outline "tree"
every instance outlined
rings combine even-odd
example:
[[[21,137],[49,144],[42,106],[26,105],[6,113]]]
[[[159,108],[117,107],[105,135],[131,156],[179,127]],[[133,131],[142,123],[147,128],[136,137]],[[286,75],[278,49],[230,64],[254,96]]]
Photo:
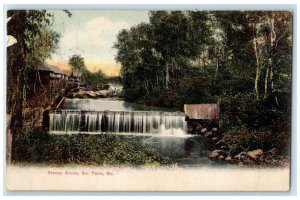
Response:
[[[68,64],[69,64],[73,72],[75,71],[79,72],[83,72],[85,69],[85,67],[84,58],[79,55],[76,54],[74,55],[73,56],[69,58]]]
[[[184,73],[188,66],[191,59],[196,57],[204,47],[205,42],[207,42],[210,30],[206,22],[208,18],[206,12],[200,12],[174,11],[170,12],[164,11],[154,11],[150,13],[150,23],[142,23],[128,30],[122,30],[118,35],[116,44],[114,46],[118,51],[115,59],[122,64],[121,73],[123,78],[125,95],[127,92],[129,97],[132,101],[134,96],[136,99],[152,97],[158,97],[164,93],[177,87],[179,79],[183,77]]]
[[[123,89],[127,95],[129,99],[134,100],[131,98],[139,98],[143,96],[155,95],[159,95],[162,90],[161,85],[163,85],[163,68],[160,62],[160,56],[154,47],[155,40],[153,30],[153,28],[150,24],[142,23],[132,28],[128,31],[123,29],[118,35],[117,42],[113,47],[119,49],[115,59],[122,64],[121,73],[122,78],[123,76]]]
[[[226,52],[232,52],[233,57],[226,65],[232,65],[233,71],[238,70],[240,76],[244,76],[249,85],[253,83],[253,90],[257,100],[262,98],[266,99],[270,94],[280,90],[280,81],[275,81],[283,79],[278,77],[289,76],[291,65],[291,16],[289,12],[281,11],[229,11],[225,12],[216,12],[215,14],[220,24],[221,29],[225,32],[224,37]],[[249,92],[247,89],[243,92]]]
[[[30,70],[36,70],[39,64],[41,63],[50,56],[50,52],[54,51],[57,46],[59,35],[48,28],[54,19],[52,14],[44,10],[9,10],[7,16],[11,19],[7,26],[7,31],[8,35],[12,35],[17,41],[17,43],[7,48],[7,69],[8,73],[7,80],[7,112],[11,117],[9,128],[13,136],[12,147],[12,159],[15,163],[19,160],[18,149],[19,148],[20,134],[22,134],[23,122],[23,115],[22,111],[25,98],[26,82]]]
[[[154,11],[150,13],[150,22],[153,26],[155,38],[156,42],[154,47],[161,56],[161,61],[165,68],[165,88],[168,89],[170,84],[174,79],[179,78],[176,72],[180,72],[182,70],[181,65],[183,63],[187,63],[189,59],[196,57],[204,47],[210,33],[210,29],[209,29],[207,24],[208,16],[208,12],[190,11],[191,12],[183,11],[173,11],[169,12],[165,11]]]

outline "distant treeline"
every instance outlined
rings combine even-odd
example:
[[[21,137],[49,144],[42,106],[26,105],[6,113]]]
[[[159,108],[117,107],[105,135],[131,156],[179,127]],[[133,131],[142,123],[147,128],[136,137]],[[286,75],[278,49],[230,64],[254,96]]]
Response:
[[[111,83],[112,84],[117,84],[121,85],[122,83],[121,77],[117,76],[109,76],[105,75],[100,69],[98,72],[91,72],[87,70],[85,70],[83,74],[85,81],[86,84],[91,85],[107,84]]]

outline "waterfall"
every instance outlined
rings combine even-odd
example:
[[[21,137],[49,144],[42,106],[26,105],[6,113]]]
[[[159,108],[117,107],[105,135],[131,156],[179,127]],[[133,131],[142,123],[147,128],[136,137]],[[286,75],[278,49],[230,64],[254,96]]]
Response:
[[[178,112],[164,112],[142,111],[125,112],[109,111],[86,111],[64,110],[56,110],[51,112],[50,113],[50,126],[49,124],[50,133],[62,134],[73,133],[91,133],[95,134],[100,133],[120,133],[143,134],[159,134],[168,135],[185,134],[187,125],[186,124],[184,113]]]

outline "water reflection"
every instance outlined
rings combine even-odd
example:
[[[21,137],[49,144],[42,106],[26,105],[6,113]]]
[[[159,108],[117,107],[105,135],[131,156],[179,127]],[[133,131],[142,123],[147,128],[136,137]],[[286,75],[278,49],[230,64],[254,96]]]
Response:
[[[143,144],[155,149],[159,151],[161,154],[170,158],[176,162],[178,166],[187,167],[198,167],[210,165],[215,165],[216,163],[208,158],[207,156],[209,149],[210,144],[201,136],[194,136],[185,138],[179,137],[153,137],[134,137],[134,139],[139,141]]]

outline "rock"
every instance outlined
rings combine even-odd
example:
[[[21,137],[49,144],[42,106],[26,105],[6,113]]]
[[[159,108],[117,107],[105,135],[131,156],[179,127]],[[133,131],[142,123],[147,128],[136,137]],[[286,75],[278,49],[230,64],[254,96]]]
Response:
[[[86,94],[84,90],[80,89],[78,90],[80,91],[73,93],[73,97],[77,98],[81,98],[85,97],[85,93]]]
[[[225,159],[224,158],[224,156],[220,155],[218,158],[221,160]]]
[[[261,149],[255,149],[257,150],[249,151],[247,152],[247,156],[249,156],[251,158],[256,160],[257,159],[262,156],[263,152]]]
[[[205,133],[207,130],[207,128],[202,128],[201,131],[201,133]]]
[[[212,151],[209,155],[210,158],[215,158],[219,156],[219,154],[220,150],[216,150]]]
[[[90,97],[96,97],[97,96],[94,91],[86,91],[86,94]]]
[[[239,160],[243,159],[246,154],[245,152],[242,152],[234,156],[234,158]]]
[[[105,97],[113,95],[111,94],[113,93],[109,90],[100,90],[95,93],[99,96],[104,96]]]
[[[213,135],[213,133],[209,131],[210,132],[207,132],[203,135],[206,137],[214,136]]]
[[[215,141],[219,139],[217,137],[213,137],[212,140]]]
[[[219,154],[224,156],[225,158],[228,154],[228,152],[223,150],[220,150]]]
[[[215,133],[216,132],[218,131],[218,128],[215,128],[215,127],[210,130]]]
[[[227,161],[231,161],[232,159],[230,155],[229,155],[224,159]]]

